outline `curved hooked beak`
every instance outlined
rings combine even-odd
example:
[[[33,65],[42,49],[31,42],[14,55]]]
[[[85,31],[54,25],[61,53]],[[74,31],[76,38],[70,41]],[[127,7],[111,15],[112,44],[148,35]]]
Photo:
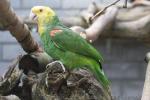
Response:
[[[31,11],[29,17],[29,19],[33,21],[37,24],[38,24],[37,22],[38,20],[38,16],[34,13]],[[36,25],[36,29],[35,27],[36,30],[34,31],[38,32],[38,25]]]
[[[38,17],[36,16],[38,15],[34,14],[31,10],[29,17],[29,19],[37,22]]]

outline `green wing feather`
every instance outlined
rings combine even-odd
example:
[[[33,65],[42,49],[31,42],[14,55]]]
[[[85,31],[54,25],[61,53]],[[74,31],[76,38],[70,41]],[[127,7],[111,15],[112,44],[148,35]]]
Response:
[[[90,57],[91,58],[100,64],[100,60],[101,61],[103,60],[101,56],[97,50],[84,39],[81,36],[69,29],[62,29],[64,28],[60,29],[63,31],[55,33],[55,36],[51,37],[51,38],[55,45],[61,49],[68,51],[74,52],[78,54],[83,55],[87,57]],[[101,65],[97,65],[97,63],[94,65],[96,66],[88,67],[95,75],[98,80],[99,81],[103,83],[101,84],[105,87],[109,86],[109,82],[107,78],[104,74],[102,69],[99,68],[103,67]]]
[[[84,39],[78,34],[69,29],[63,28],[61,28],[62,31],[61,32],[57,32],[55,35],[55,36],[52,37],[52,39],[57,45],[58,46],[63,49],[66,50],[77,53],[81,55],[87,56],[96,60],[97,62],[102,61],[103,61],[103,59],[97,50]]]

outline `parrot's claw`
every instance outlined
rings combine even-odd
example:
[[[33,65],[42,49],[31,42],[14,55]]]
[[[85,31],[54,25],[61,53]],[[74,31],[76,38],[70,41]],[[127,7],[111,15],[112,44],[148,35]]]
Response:
[[[88,79],[89,78],[83,77],[85,78],[82,78],[78,81],[67,85],[70,87],[76,87],[81,85],[82,84],[87,83]]]
[[[62,62],[58,61],[53,61],[55,62],[49,63],[46,67],[46,76],[45,83],[48,88],[52,90],[57,92],[61,86],[61,85],[65,83],[66,77],[67,79],[68,74],[65,69],[64,64],[63,66]]]
[[[63,72],[66,72],[65,68],[62,62],[60,61],[56,61],[62,66]]]
[[[52,62],[48,64],[47,63],[46,69],[48,69],[50,67],[55,66],[59,66],[59,64],[62,68],[63,72],[66,72],[66,70],[64,66],[61,61],[56,61]]]

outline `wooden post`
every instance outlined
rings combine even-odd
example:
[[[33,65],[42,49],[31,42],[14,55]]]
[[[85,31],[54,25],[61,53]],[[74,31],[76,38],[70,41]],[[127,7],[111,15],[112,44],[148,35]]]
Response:
[[[142,97],[141,100],[150,100],[150,53],[148,53],[146,59],[147,57],[148,64],[146,73],[144,86],[143,91]]]

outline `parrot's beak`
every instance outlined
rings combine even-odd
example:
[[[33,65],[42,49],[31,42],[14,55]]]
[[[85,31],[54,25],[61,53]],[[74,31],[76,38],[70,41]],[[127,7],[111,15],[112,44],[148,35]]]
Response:
[[[37,22],[38,17],[36,16],[38,15],[34,14],[31,10],[29,17],[29,19]]]
[[[37,25],[38,18],[36,14],[32,12],[32,9],[29,16],[29,18],[30,20],[35,22]],[[36,32],[38,32],[38,25],[36,28]]]

